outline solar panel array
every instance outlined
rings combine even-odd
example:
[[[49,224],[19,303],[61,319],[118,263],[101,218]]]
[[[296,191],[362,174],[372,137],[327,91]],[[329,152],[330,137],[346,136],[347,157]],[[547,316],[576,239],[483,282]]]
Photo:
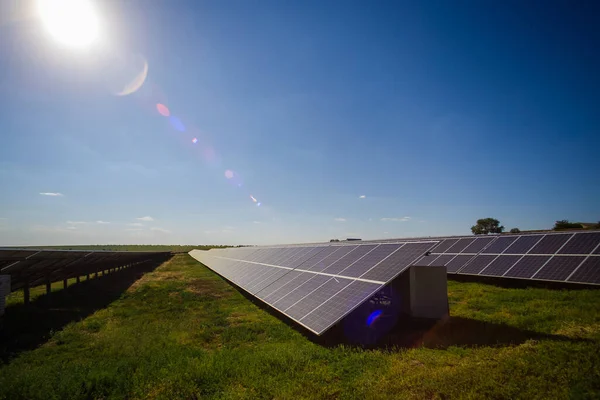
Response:
[[[219,274],[311,331],[320,335],[378,291],[435,246],[439,242],[433,241],[414,241],[409,243],[361,244],[328,244],[275,247],[256,247],[229,249],[214,249],[207,251],[194,250],[189,254]]]
[[[445,265],[449,274],[459,274],[580,283],[600,285],[600,231],[581,232],[405,239],[357,242],[218,249],[207,251],[194,250],[189,254],[222,276],[316,334],[322,334],[391,281],[410,266]]]
[[[441,238],[439,244],[432,250],[430,255],[418,261],[417,265],[446,265],[449,274],[470,275],[578,283],[600,285],[600,231],[585,231],[581,232],[547,233],[474,237]]]
[[[11,275],[11,290],[14,291],[27,286],[31,287],[46,283],[58,281],[94,273],[118,267],[167,257],[170,252],[132,252],[92,251],[73,251],[0,248],[0,275]]]

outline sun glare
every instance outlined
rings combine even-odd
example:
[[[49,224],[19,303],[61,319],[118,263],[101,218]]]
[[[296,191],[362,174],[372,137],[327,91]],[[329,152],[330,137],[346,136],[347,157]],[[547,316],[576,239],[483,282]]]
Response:
[[[86,0],[38,0],[38,8],[41,19],[49,32],[56,40],[69,47],[84,48],[88,46],[98,38],[99,32],[99,23],[96,11],[90,1]]]

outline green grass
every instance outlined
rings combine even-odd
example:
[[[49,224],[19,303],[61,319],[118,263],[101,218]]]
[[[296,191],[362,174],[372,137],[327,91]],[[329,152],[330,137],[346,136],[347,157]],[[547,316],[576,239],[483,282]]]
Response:
[[[187,255],[178,255],[138,281],[117,300],[80,321],[70,323],[37,349],[22,353],[0,367],[0,399],[198,399],[292,399],[497,398],[600,398],[600,291],[585,290],[509,289],[474,283],[448,282],[452,318],[429,329],[414,341],[414,347],[368,350],[346,346],[324,347],[312,342],[276,317],[254,305],[220,278]]]
[[[57,246],[28,246],[33,248],[40,249],[67,250],[87,250],[126,251],[154,251],[158,252],[163,251],[168,251],[176,253],[187,253],[194,249],[206,250],[213,248],[231,247],[232,246],[204,245],[110,245],[79,245]]]

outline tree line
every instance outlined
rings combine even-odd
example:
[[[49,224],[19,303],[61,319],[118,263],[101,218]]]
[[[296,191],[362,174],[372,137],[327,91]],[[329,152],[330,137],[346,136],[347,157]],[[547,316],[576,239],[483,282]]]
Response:
[[[474,235],[499,234],[504,232],[505,228],[501,225],[499,220],[494,218],[484,218],[482,219],[478,219],[476,225],[472,226],[471,230]],[[600,221],[595,224],[586,224],[579,222],[571,222],[567,220],[560,220],[555,222],[553,229],[557,231],[571,229],[600,229]],[[512,228],[509,233],[517,233],[521,232],[519,228]]]

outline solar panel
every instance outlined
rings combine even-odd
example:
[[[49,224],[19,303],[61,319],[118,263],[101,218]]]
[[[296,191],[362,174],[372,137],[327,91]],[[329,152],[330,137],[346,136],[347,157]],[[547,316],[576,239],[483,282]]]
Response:
[[[317,307],[332,297],[353,282],[354,280],[330,278],[310,293],[289,307],[285,312],[297,320],[300,320]]]
[[[503,253],[506,254],[525,254],[529,252],[533,246],[534,246],[544,237],[541,235],[535,235],[533,236],[521,236],[506,249]]]
[[[387,257],[360,276],[360,278],[370,280],[387,282],[395,277],[406,268],[413,264],[417,260],[430,248],[436,243],[407,243],[389,256]]]
[[[402,246],[401,244],[381,244],[351,265],[339,272],[339,275],[353,277],[359,277],[362,275],[375,265],[380,262]]]
[[[308,269],[312,271],[323,271],[332,264],[339,259],[347,254],[355,248],[355,246],[338,246],[334,247],[334,251],[324,257]]]
[[[553,254],[557,252],[562,246],[566,244],[569,239],[574,235],[571,234],[555,234],[551,235],[547,235],[536,244],[529,252],[531,254]]]
[[[441,241],[438,246],[437,246],[431,251],[434,253],[442,253],[446,252],[449,248],[457,242],[458,242],[458,239],[448,239]]]
[[[69,279],[96,272],[145,261],[163,259],[171,254],[167,252],[123,252],[101,251],[78,251],[0,248],[0,274],[11,276],[11,287],[13,291],[28,287]]]
[[[483,238],[477,238],[463,250],[462,249],[462,253],[477,253],[481,251],[492,242],[495,238],[491,237],[487,237]]]
[[[421,266],[445,266],[448,274],[458,274],[527,279],[550,280],[600,284],[600,256],[592,255],[600,249],[600,232],[583,233],[532,233],[521,235],[499,235],[480,237],[454,237],[330,244],[320,243],[301,245],[275,246],[262,248],[201,251],[191,251],[192,255],[215,271],[316,334],[321,334],[412,265]]]
[[[475,256],[471,255],[458,255],[455,257],[445,265],[448,273],[455,273],[459,270],[466,264]]]
[[[473,243],[476,239],[474,238],[468,238],[466,239],[460,239],[446,250],[445,252],[448,253],[458,253],[463,252],[465,248]]]
[[[574,235],[574,236],[557,254],[590,254],[594,249],[600,242],[600,232],[594,232],[596,233],[580,234]]]
[[[535,274],[534,273],[533,278],[538,279],[561,281],[567,279],[576,268],[584,261],[585,257],[573,256],[555,256],[547,263]]]
[[[334,296],[325,301],[303,317],[299,322],[306,326],[310,326],[315,332],[323,332],[332,326],[344,316],[356,308],[380,289],[384,285],[359,281],[354,281]]]
[[[464,274],[471,274],[476,275],[480,273],[484,269],[498,256],[492,255],[481,255],[474,258],[465,266],[458,272]]]
[[[283,293],[281,297],[274,301],[273,305],[280,310],[284,311],[308,295],[330,279],[332,278],[324,275],[311,274],[307,273],[305,278],[308,278],[301,285]]]
[[[499,237],[485,249],[481,252],[488,254],[498,254],[502,253],[512,244],[520,237],[517,236],[511,236],[507,237]]]
[[[482,270],[479,274],[482,275],[497,276],[501,276],[513,266],[523,256],[515,255],[500,255]]]
[[[538,270],[543,266],[550,260],[551,256],[531,256],[527,255],[522,258],[506,272],[504,276],[508,277],[519,278],[531,278],[535,273]]]
[[[567,280],[571,282],[592,283],[596,284],[600,284],[600,257],[590,256],[577,268]]]
[[[324,273],[335,274],[339,274],[343,270],[350,266],[368,253],[376,247],[378,246],[374,244],[373,245],[369,245],[351,246],[355,248],[344,256],[323,270]]]

